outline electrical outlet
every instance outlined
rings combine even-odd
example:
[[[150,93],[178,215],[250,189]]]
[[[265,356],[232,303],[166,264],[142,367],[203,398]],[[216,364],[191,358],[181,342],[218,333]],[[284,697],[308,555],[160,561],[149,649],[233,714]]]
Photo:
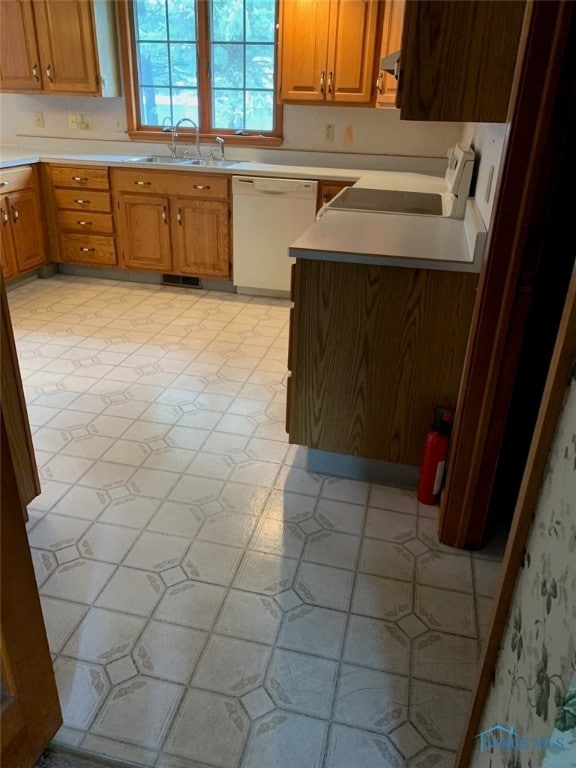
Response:
[[[76,129],[77,127],[77,119],[75,114],[67,114],[67,120],[68,128],[71,129]]]
[[[125,132],[124,123],[124,121],[122,117],[116,117],[114,122],[115,126],[115,131],[118,132]]]
[[[84,114],[77,114],[77,127],[81,130],[91,130],[91,121],[89,116]]]
[[[331,123],[325,123],[325,141],[330,142],[334,142],[335,132],[335,124]]]
[[[34,124],[36,128],[43,128],[45,127],[44,118],[43,112],[35,112],[34,115]]]

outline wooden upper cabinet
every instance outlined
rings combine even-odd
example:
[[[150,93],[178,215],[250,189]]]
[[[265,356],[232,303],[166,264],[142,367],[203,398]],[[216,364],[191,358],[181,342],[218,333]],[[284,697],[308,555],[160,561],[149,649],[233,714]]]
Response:
[[[0,5],[0,89],[4,91],[42,91],[42,86],[40,71],[40,61],[36,37],[34,18],[31,0],[1,0]]]
[[[280,100],[286,102],[349,104],[367,104],[372,101],[375,46],[377,34],[379,4],[377,0],[323,0],[317,3],[306,0],[292,0],[281,4],[280,45]]]
[[[172,202],[174,241],[174,269],[177,273],[227,278],[230,274],[229,206],[226,202],[180,198],[175,198]]]
[[[405,0],[385,0],[380,53],[379,59],[401,50],[402,34],[405,6]],[[391,108],[396,108],[397,86],[397,80],[395,76],[379,68],[376,86],[376,107]]]
[[[34,9],[38,39],[42,63],[45,90],[52,93],[97,93],[98,89],[97,65],[91,6],[86,0],[35,0]]]
[[[0,90],[19,92],[36,91],[53,94],[116,96],[121,95],[117,43],[115,6],[113,0],[0,0],[1,41],[0,58]]]
[[[526,3],[518,0],[407,0],[402,37],[397,104],[400,108],[400,119],[413,120],[477,122],[506,122],[508,107]]]

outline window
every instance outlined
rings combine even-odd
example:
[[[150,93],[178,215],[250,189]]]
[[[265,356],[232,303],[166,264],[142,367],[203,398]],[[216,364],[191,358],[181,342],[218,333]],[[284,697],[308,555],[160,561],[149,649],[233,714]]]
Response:
[[[163,125],[175,123],[185,117],[194,120],[202,135],[220,133],[245,137],[278,137],[280,133],[280,108],[275,101],[276,30],[277,0],[133,0],[126,3],[121,18],[122,43],[128,58],[127,106],[129,133],[159,134]]]

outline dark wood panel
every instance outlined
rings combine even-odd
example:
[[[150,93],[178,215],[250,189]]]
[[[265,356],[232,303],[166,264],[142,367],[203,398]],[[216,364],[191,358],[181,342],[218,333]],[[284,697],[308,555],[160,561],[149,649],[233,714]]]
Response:
[[[408,120],[502,122],[506,120],[525,6],[520,0],[407,0],[401,50],[398,104],[401,110],[401,118]]]
[[[435,405],[455,408],[457,399],[477,281],[476,275],[447,272],[301,260],[296,265],[294,322],[291,340],[292,381],[289,426],[290,441],[320,449],[416,466],[420,463],[424,435],[431,424]]]

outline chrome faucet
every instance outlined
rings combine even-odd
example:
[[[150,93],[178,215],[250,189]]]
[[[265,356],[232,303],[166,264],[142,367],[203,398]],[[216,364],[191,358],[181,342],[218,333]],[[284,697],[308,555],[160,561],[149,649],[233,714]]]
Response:
[[[172,158],[177,158],[177,150],[176,139],[178,135],[178,128],[184,123],[188,122],[195,128],[195,136],[196,154],[199,159],[200,155],[199,131],[198,126],[191,118],[182,118],[175,124],[166,123],[171,118],[164,118],[162,128],[162,132],[171,132],[171,142],[168,146]]]
[[[221,160],[225,160],[224,146],[224,139],[220,137],[215,137],[215,141],[219,146],[220,154],[220,158]]]

